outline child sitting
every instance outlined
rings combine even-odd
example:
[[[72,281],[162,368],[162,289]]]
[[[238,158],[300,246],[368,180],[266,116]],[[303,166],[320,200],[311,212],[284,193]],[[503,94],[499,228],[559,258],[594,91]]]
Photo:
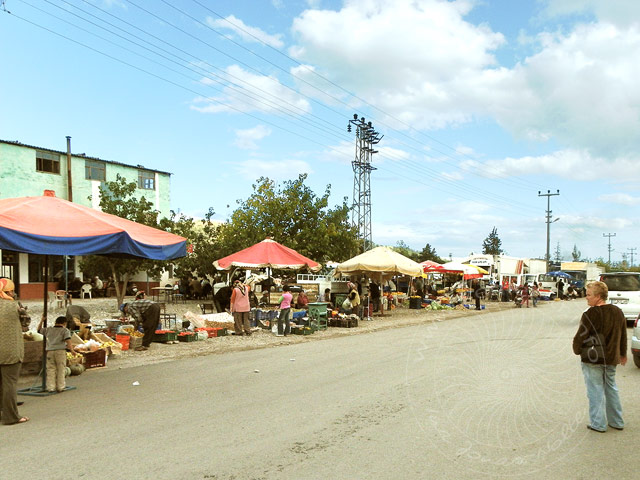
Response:
[[[65,377],[65,370],[67,361],[66,350],[71,351],[72,347],[71,342],[71,333],[66,327],[67,320],[65,316],[60,316],[56,318],[54,327],[41,328],[45,319],[44,314],[38,326],[38,331],[46,337],[47,364],[46,377],[46,388],[47,392],[52,393],[56,391],[60,393],[65,390],[66,386]]]

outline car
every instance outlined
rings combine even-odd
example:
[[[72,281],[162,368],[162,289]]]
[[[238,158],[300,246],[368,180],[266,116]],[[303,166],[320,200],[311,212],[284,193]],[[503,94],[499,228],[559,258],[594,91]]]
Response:
[[[628,324],[634,324],[640,312],[640,272],[608,272],[600,275],[600,281],[604,282],[607,286],[609,291],[608,295],[609,303],[617,305],[623,312]]]
[[[631,350],[633,357],[634,362],[637,367],[640,368],[640,313],[634,322],[634,326],[631,343]]]

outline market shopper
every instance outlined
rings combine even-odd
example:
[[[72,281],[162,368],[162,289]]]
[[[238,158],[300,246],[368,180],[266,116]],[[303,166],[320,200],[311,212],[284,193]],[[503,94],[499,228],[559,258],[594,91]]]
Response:
[[[288,335],[290,332],[290,324],[289,319],[291,307],[292,297],[289,286],[285,285],[283,288],[283,293],[279,300],[280,305],[279,306],[280,310],[278,318],[277,335],[278,336]]]
[[[378,312],[380,308],[380,302],[381,294],[379,286],[372,280],[369,285],[369,293],[373,312]]]
[[[46,337],[46,357],[47,361],[46,366],[46,388],[47,392],[52,393],[56,392],[61,393],[66,389],[65,370],[67,362],[66,352],[72,350],[71,337],[71,331],[66,327],[67,319],[64,315],[56,318],[54,326],[43,328],[43,323],[46,317],[43,315],[37,329],[40,333]]]
[[[79,336],[84,340],[88,340],[91,332],[92,325],[90,321],[91,317],[89,313],[84,307],[77,305],[70,305],[67,309],[65,314],[66,322],[66,328],[70,330],[79,330]]]
[[[537,283],[538,282],[534,282],[532,287],[531,296],[534,308],[538,306],[537,305],[540,295],[539,287]]]
[[[17,302],[14,301],[14,282],[7,278],[0,278],[0,422],[5,425],[28,422],[29,418],[25,416],[21,416],[18,411],[17,392],[17,383],[24,355],[24,343]]]
[[[161,308],[158,303],[142,298],[144,299],[137,299],[129,303],[124,303],[119,307],[123,314],[132,316],[135,320],[137,324],[141,324],[144,331],[142,346],[136,348],[135,351],[144,351],[148,350],[151,344],[155,330],[160,322],[160,314]]]
[[[247,336],[251,335],[249,320],[249,313],[251,309],[250,304],[250,288],[248,285],[244,285],[239,279],[234,280],[230,303],[230,307],[234,320],[234,325],[235,335],[242,336],[243,334]]]
[[[360,317],[360,294],[359,296],[357,285],[353,283],[349,282],[348,285],[349,289],[349,293],[348,297],[350,301],[352,309],[352,312]]]
[[[604,282],[595,281],[588,284],[586,290],[586,297],[589,308],[582,315],[577,333],[574,337],[572,346],[575,354],[581,356],[581,364],[585,382],[589,404],[589,414],[590,422],[586,428],[602,433],[607,430],[607,426],[621,431],[624,427],[624,423],[618,389],[615,380],[616,368],[618,364],[625,366],[627,359],[627,344],[626,321],[623,313],[617,305],[607,304],[608,288]],[[604,357],[601,361],[590,350],[582,351],[585,344],[594,340],[603,346],[602,352]],[[590,363],[595,361],[599,363]]]

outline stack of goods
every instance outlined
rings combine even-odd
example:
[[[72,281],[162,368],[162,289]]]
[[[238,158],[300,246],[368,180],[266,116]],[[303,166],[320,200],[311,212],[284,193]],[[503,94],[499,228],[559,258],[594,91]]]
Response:
[[[183,342],[191,342],[196,341],[198,340],[198,336],[195,332],[185,331],[186,332],[182,332],[177,335],[178,341]]]
[[[174,343],[178,341],[178,336],[177,332],[170,330],[156,330],[153,337],[153,342],[166,343]]]

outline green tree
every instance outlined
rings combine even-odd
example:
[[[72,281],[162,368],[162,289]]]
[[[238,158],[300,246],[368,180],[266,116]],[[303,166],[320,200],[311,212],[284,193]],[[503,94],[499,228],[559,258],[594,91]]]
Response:
[[[238,207],[231,215],[230,220],[218,228],[219,256],[222,257],[248,247],[269,237],[318,262],[330,261],[345,261],[357,252],[359,244],[356,231],[349,224],[349,208],[346,197],[341,204],[329,209],[328,202],[331,187],[329,184],[322,196],[318,196],[304,183],[308,175],[304,174],[293,180],[289,180],[280,185],[265,177],[260,177],[253,186],[253,193],[247,200],[237,200]]]
[[[100,198],[100,206],[102,211],[146,225],[159,228],[158,217],[158,212],[153,209],[153,204],[147,200],[144,196],[138,199],[135,195],[138,183],[134,182],[128,183],[125,178],[118,174],[115,181],[108,182],[103,186],[99,186]],[[102,274],[104,279],[110,276],[114,279],[114,285],[116,292],[116,297],[118,306],[124,299],[129,279],[138,272],[146,271],[149,276],[155,277],[159,276],[166,262],[148,260],[121,258],[105,256],[90,255],[83,258],[79,264],[81,270],[91,275]]]
[[[212,263],[221,257],[220,253],[221,249],[219,241],[219,225],[211,220],[215,212],[211,207],[203,220],[195,220],[182,214],[176,214],[173,210],[169,219],[163,218],[160,222],[160,228],[188,239],[189,246],[187,256],[172,261],[174,266],[174,276],[180,278],[186,278],[191,274],[202,276],[214,276],[216,271]]]
[[[397,242],[396,246],[392,247],[393,250],[417,262],[420,256],[420,253],[410,248],[404,241],[401,240]]]
[[[494,226],[490,234],[487,236],[483,242],[483,254],[496,255],[500,255],[503,251],[501,247],[501,241],[498,236],[497,228]]]
[[[429,260],[439,263],[447,263],[437,255],[436,250],[427,243],[420,253],[418,255],[418,262],[423,262]]]
[[[577,249],[577,245],[574,244],[574,246],[572,252],[572,258],[574,262],[582,261],[581,260],[581,252]]]
[[[558,241],[555,249],[554,258],[555,262],[559,264],[562,260],[562,255],[561,251],[560,244]]]

